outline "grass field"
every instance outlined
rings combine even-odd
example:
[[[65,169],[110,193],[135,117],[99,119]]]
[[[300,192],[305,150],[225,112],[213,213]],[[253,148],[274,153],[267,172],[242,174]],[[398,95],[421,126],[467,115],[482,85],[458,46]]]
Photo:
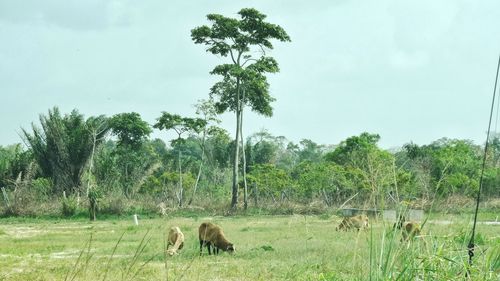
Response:
[[[466,247],[471,217],[439,215],[439,221],[432,218],[423,227],[423,237],[417,238],[411,243],[400,242],[400,233],[391,231],[391,222],[373,221],[368,231],[335,232],[335,228],[341,219],[335,216],[294,216],[209,217],[140,219],[140,226],[133,225],[132,218],[91,222],[83,220],[22,220],[0,219],[0,280],[371,280],[456,280],[463,280],[467,261]],[[500,226],[479,224],[476,255],[471,273],[472,280],[500,280]],[[202,221],[212,221],[222,226],[228,239],[235,244],[236,252],[233,256],[223,252],[218,256],[199,256],[198,227]],[[164,258],[164,239],[169,227],[178,225],[186,236],[186,245],[178,256]]]

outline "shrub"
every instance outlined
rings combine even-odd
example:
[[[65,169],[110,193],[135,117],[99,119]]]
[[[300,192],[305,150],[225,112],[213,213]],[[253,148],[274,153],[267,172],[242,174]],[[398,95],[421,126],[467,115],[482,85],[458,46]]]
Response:
[[[107,201],[103,202],[101,210],[102,210],[102,213],[117,215],[121,215],[125,213],[127,210],[126,198],[122,195],[115,195],[117,196],[109,195],[111,196],[107,196]]]
[[[31,186],[33,190],[38,196],[40,198],[47,199],[51,193],[53,187],[52,180],[48,178],[37,178],[31,182]]]
[[[78,206],[78,201],[76,197],[72,195],[67,197],[65,196],[63,197],[61,201],[62,207],[61,211],[63,216],[68,217],[74,216],[76,213]]]

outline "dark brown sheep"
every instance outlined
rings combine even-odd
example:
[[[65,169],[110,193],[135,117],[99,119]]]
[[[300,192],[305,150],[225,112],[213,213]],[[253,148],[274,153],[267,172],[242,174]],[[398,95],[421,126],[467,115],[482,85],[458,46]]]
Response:
[[[200,225],[199,230],[200,252],[200,256],[202,253],[202,249],[204,245],[207,247],[209,255],[211,255],[211,246],[215,247],[213,250],[214,254],[219,254],[219,249],[223,251],[227,251],[229,253],[233,253],[235,249],[233,244],[226,239],[221,227],[209,222],[205,222]]]
[[[402,240],[407,241],[411,239],[416,236],[420,235],[420,227],[418,223],[409,221],[411,222],[406,222],[403,224],[402,233]]]

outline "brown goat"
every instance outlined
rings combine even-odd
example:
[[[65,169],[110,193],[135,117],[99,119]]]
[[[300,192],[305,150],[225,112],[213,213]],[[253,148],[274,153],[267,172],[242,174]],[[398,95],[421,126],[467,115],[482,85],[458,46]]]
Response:
[[[416,236],[420,235],[420,227],[418,223],[409,221],[411,222],[406,222],[403,224],[402,231],[402,241],[407,241],[411,239]]]
[[[346,230],[346,231],[352,228],[356,228],[359,232],[360,229],[364,229],[368,227],[368,217],[365,215],[355,215],[357,216],[343,218],[343,219],[339,225],[336,229],[337,231],[342,230]]]
[[[184,242],[184,235],[181,231],[179,227],[171,227],[169,233],[168,238],[167,249],[171,245],[173,245],[173,248],[168,250],[167,251],[168,254],[172,256],[172,255],[177,254],[177,250],[179,250],[183,248]]]
[[[202,249],[204,245],[207,247],[209,255],[211,255],[211,246],[213,246],[213,253],[218,255],[219,250],[226,251],[230,253],[234,253],[234,245],[226,239],[221,227],[209,222],[205,222],[200,225],[199,230],[200,252],[200,256],[202,253]]]

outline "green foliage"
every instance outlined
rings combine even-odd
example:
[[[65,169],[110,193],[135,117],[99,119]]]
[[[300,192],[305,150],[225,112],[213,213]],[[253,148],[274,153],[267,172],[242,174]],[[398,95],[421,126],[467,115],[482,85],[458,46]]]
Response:
[[[33,160],[33,156],[30,150],[24,150],[20,144],[17,144],[4,147],[0,146],[0,187],[12,186],[13,182],[17,179],[20,174],[26,173],[28,167]]]
[[[75,212],[71,202],[49,201],[65,192],[69,199],[77,191],[84,195],[82,187],[98,186],[103,197],[101,206],[109,213],[120,214],[130,211],[134,201],[140,198],[154,198],[151,202],[141,201],[137,208],[146,212],[154,210],[159,201],[170,204],[183,195],[177,187],[182,177],[183,191],[199,192],[201,199],[195,203],[217,210],[228,207],[221,202],[230,194],[227,186],[231,184],[230,156],[237,150],[227,131],[212,125],[217,122],[213,101],[202,101],[196,108],[204,118],[188,118],[164,112],[157,120],[156,128],[177,131],[178,137],[169,147],[160,139],[148,140],[152,128],[135,113],[118,114],[109,119],[102,116],[85,118],[75,110],[64,116],[56,107],[40,117],[41,127],[32,125],[33,132],[22,131],[29,149],[17,144],[0,148],[0,186],[4,186],[11,205],[4,206],[3,213],[10,215],[30,215],[39,212],[51,214],[64,212],[71,216]],[[277,213],[304,211],[303,204],[312,204],[310,210],[324,210],[325,206],[336,206],[354,198],[349,204],[357,205],[368,203],[378,207],[385,204],[389,198],[394,205],[403,201],[426,206],[438,196],[453,205],[453,198],[473,197],[478,190],[483,148],[467,140],[441,139],[426,145],[406,144],[402,148],[389,151],[378,147],[379,134],[364,133],[348,138],[336,146],[318,144],[306,138],[297,144],[263,130],[250,136],[245,143],[248,180],[250,195],[264,203],[279,202],[282,207]],[[484,198],[500,195],[498,187],[500,183],[500,139],[495,137],[490,140],[483,185]],[[217,73],[236,77],[242,84],[251,61],[239,67],[216,66]],[[274,67],[272,62],[263,60],[251,71],[259,71]],[[117,140],[104,140],[109,129],[117,136]],[[462,206],[469,206],[471,200],[466,198]],[[242,188],[242,181],[237,181],[237,189]],[[241,95],[246,90],[241,83]],[[490,206],[498,206],[492,199]],[[187,193],[188,199],[195,196]],[[236,89],[229,89],[229,95]]]
[[[121,193],[117,192],[113,192],[106,196],[101,200],[100,209],[100,214],[121,215],[127,213],[128,209],[127,198]]]
[[[172,189],[173,187],[178,185],[179,181],[179,174],[176,172],[165,172],[160,176],[159,181],[161,181],[164,187],[168,189]],[[192,174],[188,173],[183,173],[182,175],[182,179],[185,184],[187,187],[191,187],[194,183],[195,180]]]
[[[45,199],[49,198],[52,192],[53,186],[52,180],[49,178],[45,178],[39,177],[41,178],[34,179],[31,183],[31,187],[34,193],[41,198]]]
[[[177,158],[179,177],[179,191],[177,195],[178,196],[179,206],[182,206],[184,197],[184,189],[182,178],[182,151],[179,147],[187,142],[186,141],[181,134],[191,132],[199,133],[206,130],[207,122],[205,119],[197,118],[192,118],[182,117],[179,115],[163,112],[161,116],[157,119],[157,123],[153,126],[161,130],[174,130],[178,135],[177,139],[172,140],[172,144],[178,151],[178,158]],[[199,155],[201,156],[201,152]]]
[[[207,123],[204,119],[198,118],[194,118],[182,117],[176,114],[171,114],[167,112],[162,112],[162,114],[157,120],[153,127],[162,130],[174,130],[178,135],[176,142],[180,140],[183,133],[191,132],[195,132],[197,133],[201,132]]]
[[[93,142],[94,138],[93,133],[97,125],[105,121],[103,116],[89,118],[85,120],[83,115],[79,114],[77,110],[73,110],[70,114],[62,116],[56,106],[45,115],[40,115],[41,129],[32,124],[32,134],[23,129],[23,135],[27,143],[31,148],[34,157],[43,173],[43,176],[52,178],[56,192],[66,191],[70,194],[76,191],[81,184],[81,178],[87,162],[91,155],[94,143]],[[106,127],[97,133],[96,138],[96,145],[99,145],[103,140],[107,132]]]
[[[469,141],[463,140],[452,140],[444,138],[427,145],[420,147],[411,143],[404,146],[404,150],[409,161],[407,167],[413,174],[420,178],[427,178],[426,181],[430,187],[432,192],[436,192],[441,195],[447,195],[456,193],[475,194],[479,185],[479,176],[481,165],[481,150]]]
[[[129,198],[135,195],[150,175],[151,175],[161,168],[160,157],[156,152],[156,147],[158,147],[158,140],[152,142],[146,141],[140,145],[128,148],[122,145],[116,145],[111,142],[107,143],[99,149],[95,159],[95,178],[97,186],[100,186],[105,193],[119,191]]]
[[[114,115],[109,121],[109,126],[112,130],[113,134],[118,136],[118,146],[132,147],[134,148],[138,147],[145,141],[152,131],[150,125],[146,122],[142,120],[139,114],[135,112],[129,113],[122,113]]]
[[[274,165],[270,164],[258,164],[253,166],[251,171],[248,176],[248,180],[251,186],[254,183],[257,187],[260,193],[268,196],[274,199],[287,194],[294,191],[293,183],[289,175],[283,170],[278,168]]]
[[[206,149],[207,159],[210,164],[215,167],[221,169],[229,167],[230,156],[233,149],[231,140],[227,131],[221,128],[212,128],[209,132],[209,136],[206,142]]]
[[[281,143],[280,142],[279,137],[275,137],[265,130],[263,130],[250,136],[247,141],[245,150],[247,162],[247,166],[250,167],[257,164],[277,164],[277,158]]]
[[[75,215],[77,211],[78,207],[78,201],[76,196],[71,195],[69,196],[64,196],[61,200],[61,212],[63,216],[67,217],[71,217]]]
[[[326,154],[325,159],[342,166],[346,174],[346,178],[352,179],[353,184],[358,190],[363,191],[365,197],[369,197],[376,200],[385,198],[385,194],[395,188],[397,178],[394,163],[394,156],[388,152],[378,148],[377,143],[380,138],[377,134],[362,133],[361,135],[351,137],[340,143],[333,151]]]
[[[337,146],[333,152],[328,153],[325,157],[326,160],[334,162],[341,165],[353,164],[353,162],[359,160],[355,158],[365,157],[374,150],[378,150],[377,143],[381,137],[377,134],[370,134],[365,132],[358,136],[354,136],[350,137],[343,141]]]
[[[296,150],[299,158],[299,162],[309,161],[312,162],[319,162],[323,159],[321,159],[323,156],[323,150],[322,152],[323,146],[319,145],[311,140],[307,139],[304,139],[300,141],[300,148],[291,144],[290,143],[289,149],[293,149]]]
[[[298,189],[300,196],[312,200],[314,195],[319,195],[323,197],[328,205],[332,204],[332,200],[344,199],[348,195],[353,194],[353,191],[356,191],[355,186],[345,169],[341,166],[333,163],[319,163],[303,162],[298,165],[294,171],[294,173],[297,177]]]
[[[93,187],[89,189],[88,196],[89,200],[97,202],[97,201],[101,200],[104,196],[104,195],[101,189],[97,187]]]

